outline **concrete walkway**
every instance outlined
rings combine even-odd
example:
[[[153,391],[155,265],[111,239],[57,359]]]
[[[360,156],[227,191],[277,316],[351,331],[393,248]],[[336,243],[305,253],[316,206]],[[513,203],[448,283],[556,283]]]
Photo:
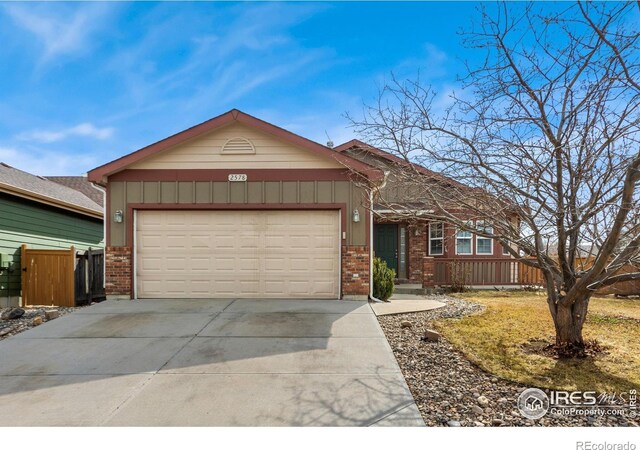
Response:
[[[109,301],[80,310],[0,342],[0,423],[5,426],[101,425],[146,426],[419,426],[424,424],[384,335],[370,307],[365,302],[304,300],[141,300],[137,301]]]
[[[394,294],[388,303],[371,303],[371,306],[376,316],[388,315],[415,312],[427,311],[443,307],[446,304],[432,299],[423,295],[405,294]]]

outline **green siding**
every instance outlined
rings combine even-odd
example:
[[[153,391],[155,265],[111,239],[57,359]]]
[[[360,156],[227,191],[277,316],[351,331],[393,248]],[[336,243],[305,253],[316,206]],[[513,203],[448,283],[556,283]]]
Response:
[[[0,194],[0,253],[8,255],[11,262],[12,273],[0,269],[0,297],[20,296],[20,248],[22,244],[27,244],[28,248],[53,249],[68,248],[72,245],[79,249],[96,248],[104,248],[102,221],[27,200],[5,194]]]

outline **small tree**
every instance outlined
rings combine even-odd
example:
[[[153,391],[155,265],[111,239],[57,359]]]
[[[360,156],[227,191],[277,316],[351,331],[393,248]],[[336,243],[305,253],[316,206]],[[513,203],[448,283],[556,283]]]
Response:
[[[501,4],[494,15],[481,8],[479,26],[465,34],[465,45],[485,53],[484,63],[469,69],[461,84],[463,95],[451,95],[452,106],[443,112],[434,106],[435,91],[418,80],[405,81],[394,79],[382,89],[377,103],[366,108],[363,119],[351,119],[355,129],[370,143],[407,161],[392,172],[393,182],[404,185],[410,202],[426,204],[417,218],[411,210],[378,193],[376,201],[406,217],[444,221],[501,243],[513,257],[542,271],[559,350],[563,355],[581,353],[584,346],[582,333],[590,298],[596,289],[621,281],[640,279],[640,219],[638,186],[640,181],[640,55],[638,27],[640,3],[594,3],[562,5],[559,12],[549,13],[549,5],[512,5]],[[588,268],[576,262],[584,251],[593,257]],[[427,176],[414,162],[448,176]],[[620,272],[622,267],[635,266],[638,270]]]

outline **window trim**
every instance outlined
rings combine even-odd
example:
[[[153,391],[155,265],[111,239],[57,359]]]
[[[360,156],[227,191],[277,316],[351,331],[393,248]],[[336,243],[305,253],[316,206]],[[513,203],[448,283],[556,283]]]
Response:
[[[436,222],[430,222],[428,228],[428,252],[429,256],[440,256],[444,255],[444,223],[440,221]],[[441,237],[436,238],[432,238],[431,231],[433,225],[441,225]],[[438,253],[432,253],[431,242],[433,241],[437,241],[437,240],[441,241],[441,251]]]
[[[471,231],[462,230],[461,228],[457,228],[455,234],[455,255],[468,256],[474,254],[474,248],[473,241],[474,243],[473,234]],[[468,240],[470,243],[470,253],[460,253],[458,250],[458,240],[460,239]],[[470,234],[470,237],[465,237],[459,238],[458,233],[462,231]],[[472,224],[472,221],[465,222],[470,225]]]
[[[476,255],[481,255],[485,256],[494,254],[494,239],[481,236],[478,234],[476,234]],[[490,240],[490,252],[479,252],[478,249],[479,247],[477,242],[481,239]],[[482,220],[478,220],[476,223],[476,228],[479,229],[481,225],[483,229],[490,229],[493,235],[493,225],[489,224],[487,227],[487,221]]]

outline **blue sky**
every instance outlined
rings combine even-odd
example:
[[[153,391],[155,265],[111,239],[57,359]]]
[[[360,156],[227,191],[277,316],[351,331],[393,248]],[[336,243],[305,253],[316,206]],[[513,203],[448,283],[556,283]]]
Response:
[[[373,101],[379,86],[392,71],[402,77],[414,77],[420,69],[421,77],[437,88],[444,104],[461,68],[460,59],[477,57],[461,47],[457,31],[472,20],[477,3],[410,3],[0,3],[0,143],[0,160],[26,171],[42,175],[76,175],[233,108],[237,108],[324,144],[327,132],[336,145],[354,137],[343,114],[348,111],[357,115],[365,102]]]

